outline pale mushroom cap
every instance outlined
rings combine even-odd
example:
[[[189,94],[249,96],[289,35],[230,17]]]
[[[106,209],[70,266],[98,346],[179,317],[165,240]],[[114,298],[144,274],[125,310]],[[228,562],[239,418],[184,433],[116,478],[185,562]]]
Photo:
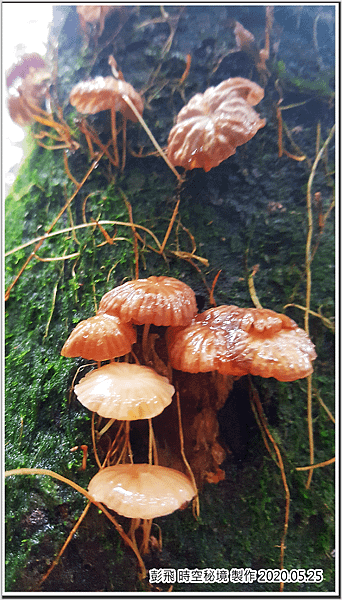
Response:
[[[88,488],[90,494],[97,501],[102,503],[119,514],[129,518],[151,519],[172,513],[190,501],[195,495],[196,491],[192,483],[183,473],[167,467],[145,464],[119,464],[99,471],[90,482]]]
[[[196,313],[197,309],[195,294],[191,288],[184,283],[172,277],[160,276],[161,277],[152,276],[148,278],[130,281],[106,293],[101,300],[98,313],[116,314],[124,321],[131,321],[136,324],[153,324],[159,326],[174,326],[187,325]]]
[[[123,95],[127,95],[141,115],[143,111],[143,101],[141,97],[131,84],[115,78],[111,76],[103,77],[99,76],[93,79],[80,82],[74,86],[70,94],[69,101],[78,111],[84,114],[94,114],[103,110],[115,109],[115,111],[119,111],[127,118],[133,121],[137,121],[136,117],[123,98]]]
[[[300,329],[291,318],[268,309],[245,309],[234,306],[222,305],[195,316],[190,325],[183,329],[170,329],[167,333],[168,351],[171,364],[176,369],[188,372],[202,372],[216,370],[223,374],[240,376],[248,373],[265,377],[273,377],[281,381],[291,381],[306,377],[313,371],[311,362],[317,357],[314,346],[304,330]]]
[[[80,356],[89,360],[104,361],[130,353],[132,345],[136,342],[136,332],[132,325],[126,323],[122,323],[118,317],[105,314],[96,315],[80,322],[71,333],[61,350],[61,354],[66,357],[76,357]]]
[[[236,152],[236,148],[250,140],[266,122],[252,107],[263,98],[264,92],[262,88],[253,82],[243,78],[232,78],[222,82],[216,87],[210,87],[202,94],[196,94],[178,114],[176,125],[172,128],[169,135],[167,152],[169,160],[176,166],[182,166],[186,169],[202,168],[207,171],[216,166]]]
[[[89,409],[104,417],[120,420],[135,420],[151,418],[161,413],[171,402],[175,390],[165,377],[161,376],[149,367],[125,363],[111,363],[89,373],[75,386],[74,391],[80,402]]]

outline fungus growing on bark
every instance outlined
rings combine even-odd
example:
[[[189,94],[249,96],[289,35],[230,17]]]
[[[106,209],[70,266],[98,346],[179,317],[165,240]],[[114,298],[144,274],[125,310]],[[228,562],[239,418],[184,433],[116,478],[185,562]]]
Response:
[[[116,111],[119,111],[123,117],[123,126],[124,148],[125,146],[126,124],[127,119],[137,122],[137,117],[124,99],[126,95],[141,115],[143,111],[143,101],[141,97],[131,84],[111,76],[103,77],[99,76],[94,79],[79,82],[73,88],[70,94],[69,101],[81,114],[95,114],[104,110],[111,110],[111,125],[115,163],[118,167],[119,159],[117,144],[116,117]],[[116,61],[110,57],[109,64]]]
[[[191,481],[182,473],[173,469],[161,466],[146,464],[119,464],[99,471],[90,482],[88,488],[89,492],[95,500],[102,503],[119,514],[132,519],[129,535],[135,545],[135,531],[142,523],[143,535],[141,550],[144,555],[147,551],[152,522],[154,518],[170,514],[190,502],[197,492]]]
[[[75,393],[81,403],[89,409],[106,418],[127,421],[143,419],[149,419],[161,413],[171,402],[175,390],[165,377],[160,376],[151,368],[139,365],[115,362],[101,367],[87,374],[74,388]]]
[[[210,87],[202,94],[196,94],[178,114],[175,126],[171,129],[168,140],[168,158],[173,165],[182,166],[186,169],[202,168],[207,171],[216,166],[236,152],[236,148],[250,140],[266,123],[265,119],[261,119],[258,114],[252,107],[263,98],[264,92],[262,88],[255,83],[243,78],[237,77],[222,82],[216,87]]]
[[[313,344],[304,330],[300,329],[291,318],[268,309],[247,309],[223,305],[196,315],[189,326],[183,329],[169,330],[167,334],[169,355],[172,366],[179,370],[192,372],[216,370],[221,374],[241,376],[248,373],[265,377],[273,377],[281,381],[291,381],[308,376],[313,370],[311,362],[316,356]]]
[[[99,314],[80,322],[71,333],[64,345],[61,351],[62,356],[69,357],[76,357],[80,356],[86,359],[99,362],[112,359],[126,354],[130,352],[132,346],[136,341],[136,330],[128,323],[124,323],[116,316],[111,316],[107,314]]]

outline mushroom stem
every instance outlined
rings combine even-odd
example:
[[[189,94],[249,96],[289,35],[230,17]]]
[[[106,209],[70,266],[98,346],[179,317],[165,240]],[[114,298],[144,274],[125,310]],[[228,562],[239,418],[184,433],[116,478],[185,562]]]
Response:
[[[152,464],[152,437],[153,435],[152,422],[151,418],[148,419],[149,429],[149,444],[148,457],[148,461],[151,466]]]
[[[133,463],[133,456],[129,438],[130,426],[130,421],[125,421],[125,437],[123,447],[120,454],[119,458],[116,462],[115,464],[120,464],[121,462],[125,462],[125,457],[126,459],[127,453],[131,463]]]
[[[102,466],[98,456],[96,445],[95,432],[95,413],[93,410],[92,415],[91,432],[92,436],[92,440],[94,455],[97,463],[100,469],[102,468]]]
[[[146,554],[148,551],[148,544],[150,536],[150,532],[152,524],[152,519],[146,519],[148,520],[137,518],[132,518],[130,527],[128,535],[132,543],[135,550],[134,550],[137,556],[139,555],[142,562],[144,564],[142,559],[141,554]],[[141,526],[143,531],[143,540],[139,551],[136,540],[135,533],[139,526]]]
[[[107,462],[108,465],[112,464],[110,462],[112,457],[114,457],[118,449],[118,440],[121,440],[120,436],[125,423],[126,422],[122,421],[114,439],[109,448],[107,452],[105,460],[103,464],[104,467]]]
[[[117,145],[116,121],[116,112],[115,108],[111,108],[111,126],[112,136],[114,155],[114,159],[116,166],[119,166],[119,157]]]
[[[140,546],[140,551],[142,555],[147,554],[149,550],[149,543],[152,524],[152,519],[143,519],[141,525],[143,532],[143,538],[142,542]]]
[[[151,464],[158,465],[158,457],[156,443],[152,425],[152,419],[150,418],[148,419],[149,425],[149,449],[148,456],[149,464]]]
[[[144,326],[143,332],[142,347],[143,355],[145,363],[148,363],[149,358],[148,339],[149,331],[150,327],[150,323],[145,323]]]

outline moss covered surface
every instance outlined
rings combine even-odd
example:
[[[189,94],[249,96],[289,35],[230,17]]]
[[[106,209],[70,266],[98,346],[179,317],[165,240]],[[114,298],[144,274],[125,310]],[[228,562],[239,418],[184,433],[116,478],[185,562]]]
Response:
[[[86,487],[97,469],[91,446],[90,415],[69,392],[78,369],[86,361],[61,358],[60,349],[76,323],[94,314],[103,293],[135,275],[133,238],[130,226],[104,225],[114,244],[108,244],[100,227],[71,228],[96,219],[129,223],[126,197],[132,206],[134,222],[149,229],[162,242],[176,199],[176,179],[160,157],[137,158],[128,154],[125,172],[120,175],[103,157],[52,231],[69,230],[44,241],[37,254],[43,260],[78,254],[66,260],[45,261],[32,259],[12,289],[6,307],[6,468],[37,467],[52,469]],[[251,141],[211,172],[189,171],[180,193],[180,212],[165,249],[166,261],[147,246],[157,247],[149,232],[145,234],[146,245],[139,244],[140,277],[165,274],[178,277],[194,288],[201,308],[209,308],[208,290],[217,272],[221,271],[214,293],[217,304],[252,305],[246,279],[253,265],[260,264],[254,282],[262,306],[281,312],[287,303],[305,306],[305,249],[307,230],[306,191],[310,170],[307,161],[297,162],[285,156],[278,158],[276,107],[279,97],[274,81],[280,77],[284,106],[305,101],[304,105],[283,112],[283,117],[301,151],[313,162],[318,120],[325,140],[333,123],[333,88],[292,87],[294,78],[307,72],[311,81],[322,79],[316,63],[303,50],[303,39],[313,44],[307,21],[313,26],[316,7],[308,7],[304,26],[292,7],[275,10],[274,43],[282,25],[279,52],[268,64],[270,73],[263,102],[257,107],[268,123]],[[164,52],[171,25],[161,21],[159,6],[132,7],[108,18],[102,37],[88,48],[78,26],[75,7],[57,7],[54,35],[58,36],[58,77],[53,91],[81,148],[69,156],[69,169],[80,182],[91,164],[84,136],[78,131],[75,112],[67,101],[72,86],[83,77],[110,74],[107,58],[112,51],[126,79],[138,89],[145,88],[145,119],[159,142],[164,146],[175,114],[192,95],[231,76],[260,77],[249,53],[232,51],[235,39],[228,25],[229,18],[241,21],[263,45],[264,7],[166,7],[169,14],[179,21],[169,52]],[[241,379],[220,415],[221,437],[229,452],[223,466],[227,478],[216,485],[206,484],[200,495],[201,517],[195,522],[190,509],[156,520],[163,531],[163,552],[153,552],[146,560],[147,568],[278,568],[285,507],[285,493],[279,469],[266,450],[249,404],[247,383]],[[307,474],[296,471],[296,466],[309,464],[306,410],[306,380],[287,384],[254,378],[271,430],[282,454],[291,497],[290,515],[284,562],[285,568],[324,569],[324,582],[285,585],[286,592],[330,592],[334,590],[334,465],[315,470],[310,488],[305,488]],[[83,509],[85,500],[75,492],[46,477],[17,477],[6,480],[6,591],[34,591]],[[42,587],[42,591],[147,591],[137,579],[135,562],[108,521],[93,506],[61,560]],[[62,150],[47,150],[34,144],[6,201],[6,252],[42,235],[76,189],[65,170]],[[309,329],[318,353],[313,378],[313,409],[315,462],[325,461],[334,455],[334,426],[318,399],[334,412],[334,336],[320,318],[311,316]],[[313,247],[319,242],[312,264],[311,310],[334,319],[334,233],[332,213],[320,234],[315,208]],[[208,584],[175,584],[172,591],[213,592],[279,591],[279,584]],[[332,201],[333,141],[317,171],[312,191],[321,193],[324,214]],[[6,256],[5,285],[10,285],[34,246],[30,245]],[[137,151],[143,145],[143,154],[153,150],[140,126],[128,125],[129,146]],[[105,144],[109,137],[109,112],[88,118]],[[176,256],[175,251],[192,252],[192,239],[196,240],[196,255],[209,261],[209,266],[196,259],[192,264]],[[81,455],[70,448],[86,443],[90,450],[86,472],[80,471]],[[188,79],[179,87],[187,52],[193,56]],[[291,306],[285,312],[303,326],[303,311]],[[321,48],[323,61],[332,69],[331,47],[325,44]],[[291,36],[296,37],[297,52],[287,43]],[[288,151],[297,154],[287,137]]]

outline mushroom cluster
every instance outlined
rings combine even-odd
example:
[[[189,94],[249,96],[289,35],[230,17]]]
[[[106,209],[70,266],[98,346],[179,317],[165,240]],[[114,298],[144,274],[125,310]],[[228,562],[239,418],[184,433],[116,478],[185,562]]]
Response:
[[[179,394],[184,435],[184,448],[199,487],[205,481],[218,481],[225,476],[220,467],[226,454],[220,443],[217,411],[223,406],[236,378],[249,374],[275,378],[281,381],[291,381],[306,377],[313,371],[312,362],[316,356],[314,346],[304,330],[300,329],[291,318],[268,309],[245,308],[223,305],[198,314],[194,291],[176,278],[152,276],[148,278],[129,281],[107,292],[102,298],[96,315],[78,324],[63,347],[63,356],[81,356],[98,362],[98,368],[83,377],[74,390],[79,401],[89,409],[110,420],[104,428],[106,432],[115,421],[125,421],[122,446],[113,446],[108,456],[109,464],[121,454],[124,463],[130,461],[129,422],[155,418],[154,434],[151,425],[149,431],[150,465],[152,461],[152,445],[154,445],[154,460],[166,467],[186,471],[183,460],[179,453],[179,416],[172,398],[176,388]],[[111,361],[102,366],[102,361]]]
[[[140,552],[147,553],[152,519],[172,512],[190,501],[197,493],[195,483],[180,471],[164,466],[158,466],[158,453],[152,427],[152,419],[164,411],[171,403],[175,389],[168,379],[146,364],[140,364],[132,348],[137,342],[136,326],[144,325],[143,339],[144,343],[143,354],[148,357],[147,347],[151,349],[149,331],[150,325],[165,326],[186,326],[197,311],[194,291],[185,284],[171,277],[151,277],[146,279],[129,282],[110,291],[101,299],[98,314],[79,323],[69,336],[61,351],[62,356],[79,356],[97,361],[97,368],[85,375],[75,387],[74,391],[79,401],[90,410],[109,420],[98,436],[109,429],[115,421],[125,423],[124,427],[118,426],[115,437],[97,476],[90,483],[89,490],[95,499],[102,502],[123,516],[132,518],[129,536],[136,547],[135,531],[141,525],[144,532]],[[134,464],[129,436],[130,422],[149,420],[149,464]],[[114,360],[125,355],[125,361]],[[129,352],[135,362],[129,362]],[[147,359],[153,366],[153,353],[152,360]],[[109,364],[100,364],[109,360]]]

